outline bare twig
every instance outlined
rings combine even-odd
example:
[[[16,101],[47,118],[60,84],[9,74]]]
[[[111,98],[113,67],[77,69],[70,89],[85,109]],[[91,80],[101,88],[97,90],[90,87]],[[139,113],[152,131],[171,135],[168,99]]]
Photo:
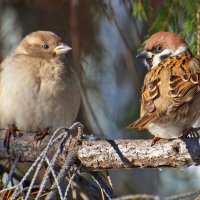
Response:
[[[106,169],[119,168],[147,167],[174,167],[194,165],[200,163],[200,138],[190,138],[183,140],[179,139],[171,140],[163,140],[157,143],[155,146],[151,147],[151,140],[116,140],[86,141],[82,143],[82,147],[79,151],[78,156],[83,166],[83,169],[90,170]]]
[[[66,190],[64,196],[67,200],[69,190],[72,183],[72,182],[77,174],[77,171],[80,170],[81,166],[81,165],[78,167],[77,168],[72,175],[70,179],[66,188]]]
[[[109,174],[109,172],[110,171],[106,170],[107,179],[109,183],[112,190],[113,190],[113,186],[111,178]]]
[[[29,187],[29,189],[26,195],[25,200],[28,200],[30,194],[32,189],[32,185],[33,186],[38,175],[40,170],[41,169],[47,155],[49,150],[52,145],[52,144],[54,137],[57,137],[55,136],[59,133],[60,129],[58,129],[53,135],[50,140],[47,147],[46,148],[43,152],[42,154],[43,154],[39,163],[37,166],[34,176],[32,179],[31,183]],[[68,136],[68,135],[67,133],[60,145],[62,144],[62,142],[65,142],[64,139],[67,140]],[[60,149],[59,147],[57,152],[58,154],[60,153]]]
[[[183,140],[179,139],[169,140],[162,140],[157,143],[151,148],[151,140],[97,140],[91,141],[83,140],[80,148],[78,152],[78,157],[83,166],[82,170],[91,170],[93,171],[103,169],[122,168],[145,167],[171,167],[186,166],[200,164],[200,138],[190,138]],[[10,148],[10,155],[7,154],[4,148],[0,146],[0,155],[1,159],[5,159],[10,157],[10,159],[16,159],[16,156],[13,150],[15,147],[20,154],[20,161],[24,161],[35,162],[29,170],[27,174],[34,170],[41,158],[41,154],[46,147],[48,143],[50,136],[47,136],[41,144],[40,148],[36,148],[32,143],[33,138],[36,133],[24,133],[23,135],[14,140],[11,139]],[[64,151],[60,155],[57,164],[62,167],[67,157],[67,152],[64,148]],[[58,143],[54,143],[54,144],[49,151],[48,155],[51,160],[56,151],[58,147]],[[0,142],[3,142],[5,132],[0,131]],[[63,137],[64,136],[61,132],[58,137]],[[23,178],[27,179],[27,175]]]
[[[4,186],[4,188],[6,188],[11,180],[13,176],[15,170],[18,162],[19,162],[20,157],[19,154],[15,160],[15,162],[14,162],[12,167],[9,173],[8,178]]]
[[[143,194],[126,195],[112,199],[115,200],[135,200],[139,199],[150,200],[180,200],[196,195],[200,194],[200,190],[197,191],[189,192],[176,195],[169,197],[163,198],[158,196]]]
[[[111,200],[111,199],[113,196],[112,191],[99,175],[98,172],[90,172],[90,173],[92,177],[99,187],[103,192],[102,196],[104,197],[104,193],[108,199]]]
[[[49,165],[49,169],[47,169],[43,178],[40,189],[37,195],[36,199],[38,199],[40,196],[43,190],[43,189],[45,186],[49,177],[51,170],[53,170],[53,167],[57,162],[59,154],[62,152],[62,147],[64,143],[65,143],[69,136],[69,134],[66,134],[64,138],[63,136],[63,138],[51,162]],[[54,175],[54,178],[56,178],[55,181],[56,179],[55,183],[58,187],[59,194],[62,195],[61,188],[60,190],[60,185],[57,180],[57,179]],[[55,173],[52,174],[55,175]]]
[[[62,200],[69,198],[69,191],[70,187],[73,183],[77,189],[81,189],[79,185],[81,183],[91,191],[95,191],[95,195],[99,197],[101,190],[103,199],[109,199],[113,198],[111,181],[105,182],[104,177],[98,172],[89,172],[97,185],[99,186],[100,190],[92,184],[82,178],[76,173],[79,167],[74,173],[67,183],[67,177],[69,170],[71,170],[78,158],[81,165],[81,170],[94,170],[111,168],[134,167],[144,167],[149,166],[154,167],[167,166],[176,167],[182,165],[186,165],[200,163],[200,138],[191,138],[183,140],[177,139],[169,141],[167,140],[160,140],[154,147],[150,147],[151,141],[145,140],[118,140],[114,141],[110,140],[82,141],[82,145],[80,142],[83,127],[80,123],[76,123],[68,129],[64,128],[57,130],[50,139],[45,148],[40,153],[38,157],[18,185],[14,187],[0,191],[0,194],[5,194],[6,191],[12,191],[14,192],[10,199],[15,199],[20,195],[26,195],[23,199],[30,199],[33,187],[35,189],[35,182],[37,175],[45,161],[48,165],[48,166],[36,197],[35,199],[39,199],[44,191],[50,174],[52,174],[55,180],[46,198],[47,200],[51,199],[55,199],[58,193]],[[137,197],[159,200],[172,200],[181,199],[195,195],[200,194],[200,191],[196,191],[165,198],[148,195],[131,195],[113,199],[116,200],[133,199]],[[35,170],[35,172],[30,185],[28,189],[24,187],[24,182],[33,170]],[[54,169],[59,162],[62,170],[57,175]],[[54,147],[54,143],[57,149],[51,156],[50,149]],[[76,131],[78,127],[78,133],[74,138],[71,133]],[[12,177],[14,170],[14,166],[10,173]],[[87,199],[87,196],[83,197]],[[65,131],[61,133],[60,131]]]
[[[59,192],[61,199],[64,199],[63,194],[61,187],[61,179],[63,179],[65,174],[66,174],[65,170],[69,170],[69,169],[71,165],[64,165],[61,169],[60,173],[56,176],[54,171],[53,168],[57,163],[59,156],[62,152],[66,142],[70,135],[74,130],[78,128],[79,132],[77,141],[78,139],[79,141],[82,133],[82,131],[80,131],[80,128],[83,128],[81,124],[77,122],[77,123],[73,124],[69,129],[63,128],[58,129],[52,136],[49,141],[46,147],[40,154],[31,167],[17,186],[11,189],[14,189],[14,192],[11,198],[12,199],[16,199],[19,194],[25,194],[24,191],[24,182],[33,170],[35,169],[34,175],[32,179],[29,187],[25,197],[21,197],[26,200],[30,199],[31,192],[34,187],[36,179],[45,161],[49,164],[49,168],[47,169],[37,195],[36,199],[38,199],[42,193],[46,185],[50,172],[52,172],[53,175],[55,179],[55,182],[53,186],[57,188]],[[52,159],[50,163],[48,156],[49,151],[53,144],[58,141],[58,137],[60,140],[60,135],[57,134],[64,130],[66,132],[65,133],[62,138]],[[78,148],[77,147],[76,154],[76,158],[77,156]],[[78,144],[73,143],[74,147]],[[69,151],[69,156],[71,152],[72,151]],[[61,176],[61,171],[62,173],[63,176]]]
[[[200,194],[200,190],[196,191],[194,191],[180,194],[165,198],[163,199],[166,200],[182,200],[182,199],[190,197],[196,195]]]
[[[65,177],[66,177],[68,172],[71,167],[75,162],[77,158],[77,153],[80,145],[79,142],[82,134],[82,130],[83,128],[81,124],[79,124],[81,123],[77,124],[78,128],[78,132],[77,137],[73,138],[72,139],[69,146],[68,153],[66,160],[59,173],[57,177],[57,181],[60,185],[61,182],[63,187],[65,182]],[[51,188],[51,190],[48,195],[47,194],[46,200],[55,199],[56,197],[57,190],[55,190],[56,186],[56,183],[54,183]],[[62,188],[61,187],[61,191],[59,191],[60,198],[63,199],[68,199],[64,197],[64,193],[65,194]]]
[[[112,200],[140,200],[138,199],[143,200],[160,200],[162,199],[158,196],[143,194],[138,194],[134,195],[127,195],[120,197],[115,198]]]

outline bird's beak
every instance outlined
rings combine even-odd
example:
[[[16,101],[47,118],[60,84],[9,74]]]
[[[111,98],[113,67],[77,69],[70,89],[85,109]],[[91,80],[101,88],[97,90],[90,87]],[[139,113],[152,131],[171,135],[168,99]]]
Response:
[[[136,58],[142,58],[146,59],[147,58],[151,58],[149,59],[153,58],[153,54],[150,52],[143,50],[145,51],[142,51],[136,55]]]
[[[57,46],[54,50],[55,54],[58,55],[64,54],[73,49],[64,43],[61,43],[61,44]]]

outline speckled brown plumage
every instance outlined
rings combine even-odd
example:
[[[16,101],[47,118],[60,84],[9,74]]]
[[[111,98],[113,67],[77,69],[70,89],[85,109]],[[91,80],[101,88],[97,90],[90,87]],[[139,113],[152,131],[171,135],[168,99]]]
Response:
[[[183,131],[190,129],[194,123],[198,119],[200,112],[198,106],[200,102],[200,96],[199,98],[200,88],[200,61],[192,56],[191,52],[187,50],[163,60],[158,65],[154,67],[146,74],[142,90],[141,107],[141,117],[129,126],[129,128],[145,129],[146,128],[154,135],[158,136],[162,138],[174,138],[182,135]],[[146,45],[147,47],[152,46],[153,42],[157,44],[155,37],[154,37],[150,44]],[[183,41],[182,38],[178,38],[177,41],[180,39],[181,43]],[[174,36],[179,37],[178,34]],[[178,43],[176,46],[179,48]]]

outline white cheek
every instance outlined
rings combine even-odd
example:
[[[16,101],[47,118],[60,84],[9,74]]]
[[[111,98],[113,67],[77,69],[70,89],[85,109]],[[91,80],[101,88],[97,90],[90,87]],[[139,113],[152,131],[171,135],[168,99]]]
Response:
[[[160,62],[161,60],[160,61],[160,56],[161,55],[158,54],[154,55],[152,63],[152,68],[150,69],[152,69],[157,66]]]
[[[160,58],[161,56],[168,55],[173,55],[173,51],[168,49],[166,49],[161,52],[162,53],[156,54],[154,55],[152,63],[152,68],[157,67],[155,66],[159,66],[158,65],[162,60]]]
[[[180,47],[175,51],[174,55],[177,55],[186,51],[187,51],[187,47],[183,46],[181,47]]]

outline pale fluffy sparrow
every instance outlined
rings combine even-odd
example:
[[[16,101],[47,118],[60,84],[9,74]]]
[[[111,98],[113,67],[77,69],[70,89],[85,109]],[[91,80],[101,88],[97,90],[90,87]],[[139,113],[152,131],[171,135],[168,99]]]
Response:
[[[6,58],[1,64],[0,81],[0,128],[5,129],[10,126],[7,136],[18,129],[18,130],[30,132],[37,132],[50,129],[50,130],[54,130],[62,126],[67,126],[71,125],[77,116],[79,109],[81,100],[79,84],[78,78],[72,66],[66,65],[64,56],[71,48],[62,42],[61,38],[52,32],[46,31],[37,31],[29,34],[23,39],[16,49],[13,55]],[[5,141],[5,146],[9,146],[9,137]]]

